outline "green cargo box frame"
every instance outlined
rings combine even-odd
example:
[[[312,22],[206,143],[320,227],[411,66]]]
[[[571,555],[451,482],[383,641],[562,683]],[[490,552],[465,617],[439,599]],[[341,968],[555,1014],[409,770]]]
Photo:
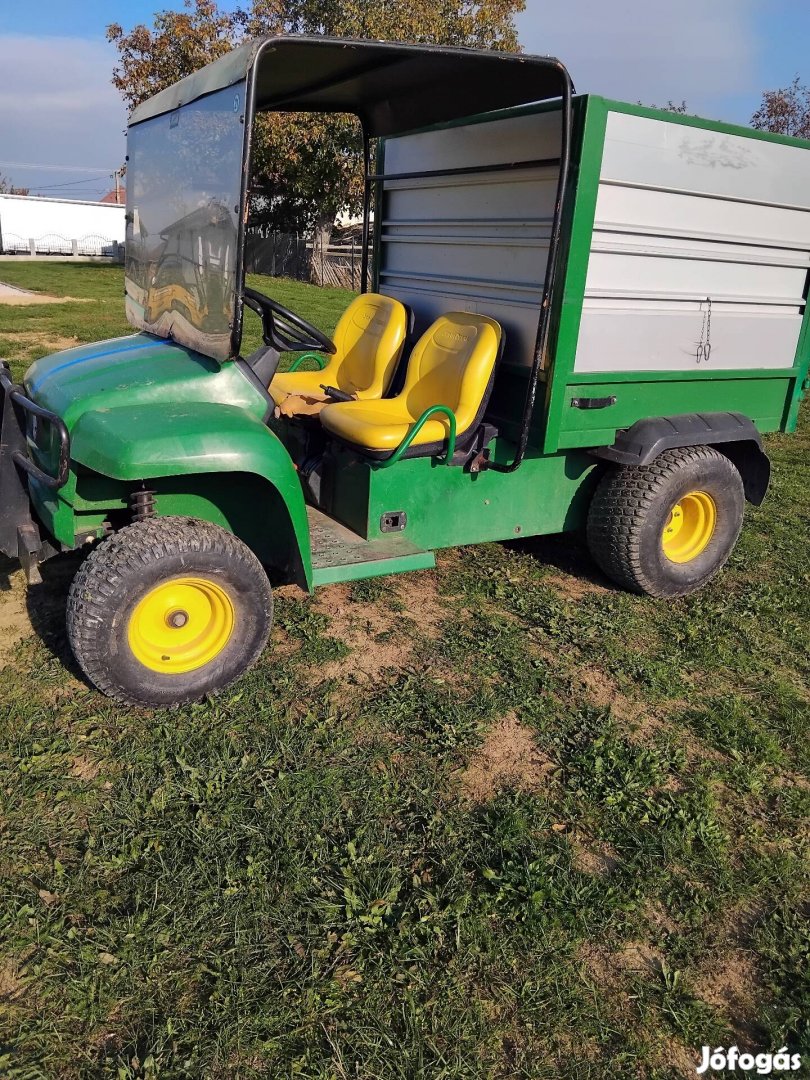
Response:
[[[726,561],[742,525],[744,501],[762,502],[770,474],[760,435],[794,429],[810,360],[807,303],[810,251],[810,143],[589,96],[574,97],[569,74],[557,59],[407,45],[289,37],[253,41],[139,106],[129,120],[126,308],[136,336],[69,350],[35,362],[20,388],[1,373],[0,550],[18,556],[32,578],[43,558],[82,546],[89,551],[70,592],[67,624],[72,648],[89,679],[113,697],[138,704],[175,704],[224,686],[252,662],[266,643],[272,617],[271,580],[317,585],[430,567],[440,547],[586,528],[593,557],[620,586],[656,597],[681,596],[708,582]],[[315,349],[325,364],[335,347],[318,328],[245,284],[243,254],[249,206],[252,119],[259,110],[356,112],[363,130],[365,180],[363,288],[405,304],[414,322],[388,396],[396,395],[415,342],[440,318],[457,311],[497,320],[503,331],[502,350],[472,429],[456,434],[452,400],[435,400],[388,461],[321,431],[316,421],[276,418],[268,387],[285,350]],[[423,452],[410,442],[429,413],[446,417],[448,440]],[[240,353],[244,304],[262,316],[264,345],[248,358]]]

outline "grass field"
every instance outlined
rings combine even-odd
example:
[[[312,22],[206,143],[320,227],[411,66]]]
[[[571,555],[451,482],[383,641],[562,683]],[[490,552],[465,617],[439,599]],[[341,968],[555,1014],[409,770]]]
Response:
[[[27,597],[11,562],[0,565],[0,725],[0,1075],[12,1078],[402,1078],[668,1078],[694,1076],[701,1044],[810,1051],[810,928],[808,898],[810,655],[810,442],[806,408],[798,436],[769,438],[775,478],[764,507],[748,510],[741,542],[717,582],[693,598],[662,603],[617,592],[595,571],[577,536],[488,545],[440,553],[437,571],[321,589],[312,599],[293,589],[280,589],[273,643],[256,669],[212,702],[165,713],[119,708],[81,682],[66,649],[61,613],[74,559],[55,560]],[[94,302],[0,309],[0,351],[21,371],[32,358],[66,344],[124,333],[121,271],[109,267],[1,263],[0,279]],[[348,294],[266,279],[263,287],[329,330]]]

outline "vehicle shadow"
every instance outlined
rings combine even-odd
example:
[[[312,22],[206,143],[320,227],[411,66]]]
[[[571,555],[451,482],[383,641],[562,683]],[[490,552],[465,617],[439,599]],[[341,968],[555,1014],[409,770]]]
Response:
[[[25,607],[31,628],[52,656],[58,660],[74,678],[86,683],[86,679],[75,660],[68,644],[65,623],[65,613],[68,590],[81,561],[81,555],[71,552],[53,558],[40,566],[41,583],[28,586],[25,595]],[[0,564],[0,602],[2,602],[3,581],[9,583],[11,573],[20,569],[16,561],[6,560],[6,564]]]
[[[3,555],[0,555],[0,598],[3,593],[10,592],[12,588],[11,579],[12,574],[19,568],[19,563],[15,560],[10,559]]]
[[[623,591],[603,574],[593,560],[583,537],[574,532],[568,533],[530,537],[504,541],[504,546],[515,551],[528,555],[539,562],[556,568],[584,585],[591,585],[610,592]]]

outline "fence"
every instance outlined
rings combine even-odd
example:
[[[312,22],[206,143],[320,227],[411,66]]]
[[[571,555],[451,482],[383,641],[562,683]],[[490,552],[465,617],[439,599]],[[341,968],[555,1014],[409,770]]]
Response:
[[[361,242],[354,236],[323,246],[316,240],[291,234],[274,233],[264,236],[256,231],[249,231],[246,240],[245,266],[248,273],[288,278],[357,291],[361,284]],[[68,238],[56,233],[49,233],[36,238],[25,237],[4,230],[0,236],[0,254],[88,256],[105,256],[123,262],[123,244],[97,234],[89,234],[79,238]]]
[[[250,273],[289,277],[298,280],[357,291],[361,284],[361,261],[362,244],[354,236],[323,246],[316,240],[291,234],[273,233],[263,237],[259,232],[248,231],[246,245],[246,270]]]
[[[68,238],[58,234],[50,233],[37,237],[23,237],[12,232],[3,231],[0,235],[0,254],[50,255],[103,256],[119,260],[123,259],[123,244],[97,234],[89,234],[79,238]]]

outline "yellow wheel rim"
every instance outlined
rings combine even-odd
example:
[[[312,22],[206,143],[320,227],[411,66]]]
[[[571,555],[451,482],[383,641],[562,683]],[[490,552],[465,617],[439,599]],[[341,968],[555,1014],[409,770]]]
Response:
[[[717,522],[717,509],[713,498],[705,492],[694,491],[685,495],[671,508],[669,516],[662,533],[662,545],[664,553],[671,562],[683,564],[694,559],[704,551],[714,534]]]
[[[166,674],[182,674],[203,667],[221,653],[230,639],[234,628],[235,614],[232,600],[219,585],[208,579],[179,577],[156,586],[139,601],[130,618],[128,629],[128,639],[133,655],[149,670]]]

